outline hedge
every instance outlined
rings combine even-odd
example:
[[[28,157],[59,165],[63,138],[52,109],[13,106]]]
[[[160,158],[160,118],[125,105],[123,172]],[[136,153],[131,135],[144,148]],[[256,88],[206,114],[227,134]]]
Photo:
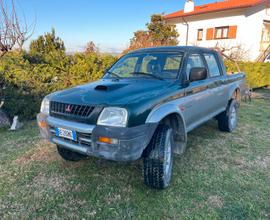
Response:
[[[0,60],[0,86],[6,88],[0,94],[4,94],[5,103],[3,107],[5,111],[11,118],[15,115],[19,115],[21,119],[29,120],[34,118],[40,107],[43,97],[52,92],[81,84],[90,82],[101,78],[107,68],[116,61],[116,57],[108,55],[100,55],[95,53],[85,54],[80,53],[73,55],[57,54],[53,54],[45,58],[31,57],[27,52],[12,52]]]
[[[244,62],[240,62],[239,64],[240,70],[246,74],[247,85],[251,88],[259,88],[267,86],[270,86],[270,63],[264,63]],[[229,61],[225,61],[225,64],[227,68],[227,72],[237,72],[237,68],[236,68],[235,64]]]

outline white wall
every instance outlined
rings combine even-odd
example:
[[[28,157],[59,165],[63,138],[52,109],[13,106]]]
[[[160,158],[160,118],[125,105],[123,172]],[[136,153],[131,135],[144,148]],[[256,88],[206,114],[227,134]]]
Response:
[[[218,44],[219,46],[224,47],[230,48],[233,46],[237,46],[241,45],[247,53],[246,54],[246,59],[253,61],[257,59],[260,54],[260,45],[262,33],[263,25],[263,20],[270,20],[270,16],[266,12],[265,6],[261,5],[256,7],[245,9],[240,9],[221,12],[201,15],[187,17],[185,18],[189,25],[189,30],[188,45],[193,45],[205,47],[214,47]],[[237,24],[237,35],[236,39],[208,40],[206,40],[206,33],[208,28],[213,28],[223,26],[233,26]],[[186,40],[187,26],[182,18],[177,18],[168,22],[175,24],[180,35],[179,40],[179,45],[186,45]],[[197,41],[197,30],[203,28],[203,41]]]

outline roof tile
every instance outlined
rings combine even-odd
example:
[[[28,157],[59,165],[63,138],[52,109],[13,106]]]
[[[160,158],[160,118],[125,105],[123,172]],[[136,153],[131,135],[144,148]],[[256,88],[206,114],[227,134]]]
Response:
[[[213,12],[223,11],[226,10],[242,8],[252,7],[263,3],[270,2],[269,0],[224,0],[226,1],[212,3],[196,6],[193,12],[185,13],[184,14],[184,10],[182,10],[169,14],[165,16],[165,19],[170,19],[179,17],[183,17],[201,14]]]

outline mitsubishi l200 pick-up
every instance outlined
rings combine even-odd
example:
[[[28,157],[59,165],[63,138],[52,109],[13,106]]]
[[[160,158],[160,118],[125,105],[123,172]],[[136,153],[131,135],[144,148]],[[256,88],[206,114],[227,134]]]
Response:
[[[210,119],[215,118],[221,131],[232,132],[237,128],[237,114],[245,82],[245,75],[241,73],[226,75],[226,69],[220,54],[214,50],[196,47],[160,47],[137,50],[126,54],[108,69],[102,79],[98,81],[53,93],[45,97],[41,106],[41,111],[37,118],[42,136],[55,144],[61,157],[69,161],[78,161],[86,157],[91,156],[116,161],[133,161],[143,158],[143,172],[145,184],[154,188],[163,189],[169,186],[172,177],[173,153],[181,155],[185,152],[188,132],[199,126]]]

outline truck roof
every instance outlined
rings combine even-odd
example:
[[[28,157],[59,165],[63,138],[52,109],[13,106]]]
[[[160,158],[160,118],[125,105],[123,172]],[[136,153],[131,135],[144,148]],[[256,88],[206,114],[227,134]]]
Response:
[[[132,51],[129,53],[139,53],[156,52],[196,52],[213,52],[213,50],[208,48],[193,46],[163,46],[159,47],[145,48]]]

